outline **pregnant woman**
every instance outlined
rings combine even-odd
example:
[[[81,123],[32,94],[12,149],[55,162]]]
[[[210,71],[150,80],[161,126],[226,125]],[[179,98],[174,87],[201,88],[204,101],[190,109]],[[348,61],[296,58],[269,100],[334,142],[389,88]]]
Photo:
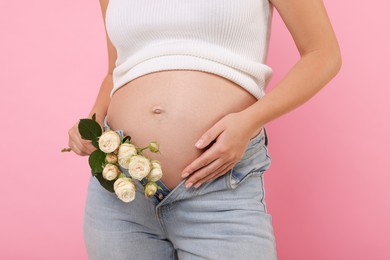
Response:
[[[341,58],[339,46],[322,0],[168,0],[100,0],[107,38],[108,69],[89,117],[96,113],[98,121],[104,129],[122,130],[125,136],[130,134],[132,143],[143,148],[152,140],[159,141],[161,153],[155,154],[145,151],[146,156],[160,161],[164,175],[157,183],[163,188],[151,197],[144,197],[140,182],[135,179],[139,192],[133,202],[125,203],[103,188],[95,177],[90,179],[85,209],[84,238],[89,259],[164,259],[246,259],[269,260],[278,259],[271,216],[266,209],[263,175],[272,162],[268,150],[268,138],[265,124],[299,106],[311,98],[337,74],[341,66]],[[272,18],[274,7],[279,12],[293,38],[301,57],[284,78],[267,95],[265,91],[273,70],[266,65]],[[97,149],[89,142],[80,138],[77,123],[69,131],[69,147],[78,155],[87,156]]]

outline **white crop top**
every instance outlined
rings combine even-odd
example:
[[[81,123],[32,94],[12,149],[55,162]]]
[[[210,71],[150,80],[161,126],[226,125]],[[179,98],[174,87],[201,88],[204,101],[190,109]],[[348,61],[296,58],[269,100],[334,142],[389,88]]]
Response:
[[[271,3],[267,0],[109,0],[106,15],[106,29],[109,37],[117,52],[116,66],[113,72],[113,88],[109,97],[119,88],[134,79],[148,73],[166,70],[195,70],[209,72],[226,78],[241,86],[258,99],[265,95],[265,89],[272,75],[272,69],[265,64],[268,50],[273,9]]]

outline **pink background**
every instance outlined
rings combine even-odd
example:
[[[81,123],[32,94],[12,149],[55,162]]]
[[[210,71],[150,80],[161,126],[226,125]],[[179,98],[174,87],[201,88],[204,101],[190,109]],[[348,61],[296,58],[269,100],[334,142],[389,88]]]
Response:
[[[280,260],[367,259],[390,260],[390,176],[389,155],[390,143],[389,98],[390,38],[389,1],[335,1],[326,0],[325,4],[341,46],[344,63],[339,74],[313,98],[302,106],[268,124],[269,148],[273,163],[265,176],[267,208],[272,215]],[[88,115],[106,71],[106,51],[104,29],[98,1],[39,1],[0,1],[1,49],[0,70],[2,89],[0,97],[2,178],[0,182],[1,219],[0,224],[0,259],[87,259],[82,236],[83,211],[89,175],[87,158],[59,151],[68,144],[67,130],[79,119]],[[275,9],[268,64],[275,70],[268,91],[272,88],[298,59],[299,55],[288,31]]]

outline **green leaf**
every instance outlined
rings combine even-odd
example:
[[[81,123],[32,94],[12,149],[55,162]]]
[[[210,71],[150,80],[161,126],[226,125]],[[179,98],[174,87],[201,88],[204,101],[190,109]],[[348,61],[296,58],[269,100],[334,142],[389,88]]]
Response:
[[[103,170],[102,164],[104,166],[106,154],[100,150],[98,149],[96,150],[90,154],[88,161],[91,168],[93,174],[102,172]]]
[[[115,192],[113,186],[113,185],[115,182],[115,180],[111,181],[104,179],[101,173],[100,173],[96,175],[95,176],[103,187],[108,191],[111,192],[115,193],[113,192]]]
[[[98,140],[92,140],[92,145],[98,149],[100,149],[99,146]]]
[[[97,140],[102,134],[102,129],[99,123],[91,119],[87,118],[88,119],[80,119],[78,126],[78,129],[82,138],[86,140],[92,140],[90,141]]]
[[[91,174],[94,178],[98,173],[94,173],[91,168]]]

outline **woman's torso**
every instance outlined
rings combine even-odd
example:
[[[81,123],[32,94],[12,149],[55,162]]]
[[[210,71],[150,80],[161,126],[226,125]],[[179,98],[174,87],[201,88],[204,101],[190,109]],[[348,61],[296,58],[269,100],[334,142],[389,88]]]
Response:
[[[131,135],[131,142],[140,147],[144,147],[154,140],[160,144],[160,153],[155,154],[145,149],[144,154],[150,158],[159,160],[162,166],[163,174],[162,180],[171,190],[182,180],[181,173],[183,169],[204,152],[206,148],[201,150],[194,146],[195,142],[215,123],[229,113],[241,111],[257,101],[255,97],[237,84],[220,76],[210,73],[192,70],[171,70],[169,71],[160,71],[144,75],[129,82],[116,91],[111,100],[107,114],[108,123],[112,129],[122,129],[125,135]]]

